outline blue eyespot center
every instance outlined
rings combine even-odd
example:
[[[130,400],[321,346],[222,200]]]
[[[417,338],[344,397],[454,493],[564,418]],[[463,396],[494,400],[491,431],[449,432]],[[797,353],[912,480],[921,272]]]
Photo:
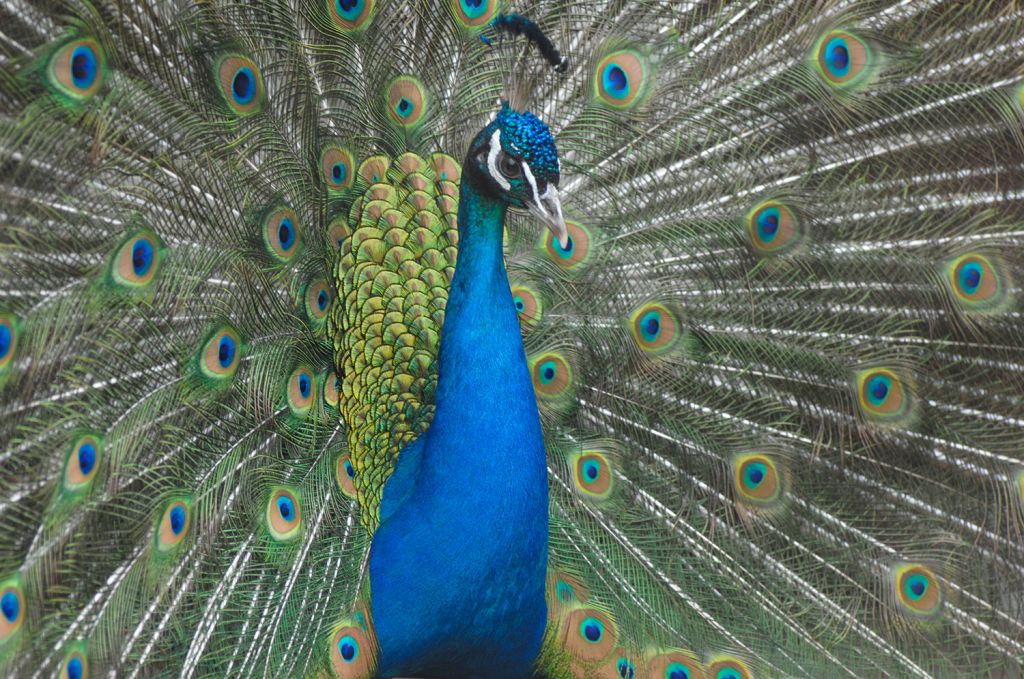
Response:
[[[88,46],[82,45],[73,50],[71,60],[71,74],[73,83],[77,88],[86,89],[90,87],[95,81],[97,73],[97,57],[93,50]]]
[[[583,465],[583,475],[592,482],[598,479],[600,475],[600,466],[598,462],[594,460],[586,460]]]
[[[77,454],[79,467],[83,475],[88,475],[94,467],[96,458],[96,451],[95,446],[91,443],[87,442],[82,444],[79,448]]]
[[[169,521],[171,530],[174,535],[179,535],[184,528],[186,520],[185,508],[180,505],[176,505],[170,510]]]
[[[326,310],[329,299],[325,290],[320,290],[317,296],[317,304],[320,311]]]
[[[906,580],[906,593],[909,598],[913,600],[918,600],[924,595],[928,588],[928,581],[924,576],[918,575],[911,575]]]
[[[218,345],[218,361],[221,367],[225,369],[229,367],[233,362],[235,354],[235,344],[232,338],[225,335],[220,338]]]
[[[766,466],[762,463],[758,462],[756,463],[752,463],[747,465],[744,471],[744,476],[747,486],[751,488],[755,488],[759,486],[764,479],[767,473]]]
[[[462,9],[468,18],[475,19],[479,17],[487,10],[487,6],[484,0],[461,0]]]
[[[688,669],[680,663],[672,663],[666,670],[666,679],[690,679],[690,674]]]
[[[825,49],[825,59],[829,70],[834,76],[841,77],[847,75],[850,65],[850,59],[849,50],[845,40],[842,38],[837,37],[828,42]]]
[[[618,65],[614,63],[610,63],[605,68],[602,75],[603,87],[606,93],[613,98],[618,99],[625,98],[629,93],[629,80],[625,71]]]
[[[332,177],[335,183],[341,183],[347,177],[347,169],[344,163],[339,162],[333,165],[332,170]]]
[[[358,642],[351,636],[346,636],[338,641],[338,647],[341,657],[346,663],[350,663],[354,661],[358,654]]]
[[[249,67],[241,67],[235,74],[232,80],[232,91],[237,103],[244,105],[251,103],[255,95],[256,87],[256,82],[255,77],[252,71]]]
[[[758,233],[759,237],[765,242],[771,242],[777,236],[780,217],[780,212],[778,208],[772,207],[764,210],[759,214],[757,219]]]
[[[739,677],[735,671],[731,668],[726,668],[719,671],[717,675],[716,679],[739,679]]]
[[[966,293],[971,294],[975,293],[979,287],[983,278],[983,268],[976,262],[969,262],[962,267],[960,273],[960,282],[962,287]]]
[[[336,7],[340,14],[348,20],[355,20],[362,11],[363,0],[336,0]]]
[[[82,660],[77,656],[71,658],[68,663],[66,668],[68,679],[81,679],[83,672]]]
[[[514,299],[515,308],[516,308],[518,312],[523,312],[525,305],[523,299],[519,296],[515,296]]]
[[[356,475],[356,471],[350,460],[346,460],[344,464],[346,474],[350,477],[354,479]]]
[[[281,220],[278,230],[278,237],[281,247],[285,250],[289,250],[294,243],[295,234],[294,227],[291,220],[286,217]]]
[[[14,623],[18,618],[20,611],[20,601],[18,595],[12,591],[6,591],[0,598],[0,610],[8,623]]]
[[[135,275],[140,277],[146,275],[149,271],[152,264],[154,251],[151,243],[146,240],[137,240],[132,247],[132,265]]]
[[[557,366],[552,359],[541,364],[539,371],[540,380],[542,384],[546,385],[553,381],[557,374]]]
[[[279,513],[284,520],[291,521],[294,515],[294,508],[291,500],[286,497],[279,497],[277,501],[277,505]]]
[[[617,669],[620,677],[624,679],[633,679],[635,672],[634,664],[627,658],[619,658],[617,665]]]
[[[641,335],[644,341],[651,343],[656,341],[659,337],[662,326],[661,314],[656,310],[651,310],[645,314],[640,320],[639,326]]]
[[[304,399],[309,397],[311,386],[309,377],[304,373],[299,375],[298,382],[298,386],[300,394]]]
[[[603,624],[595,618],[590,617],[584,620],[581,624],[581,631],[585,639],[591,643],[596,643],[600,641],[603,635]]]
[[[400,116],[404,117],[408,117],[412,112],[413,108],[413,104],[409,99],[402,97],[396,106],[396,110]]]
[[[881,376],[875,376],[868,382],[868,392],[869,400],[876,406],[883,404],[889,394],[890,388],[890,381],[887,377]]]
[[[559,600],[567,602],[573,600],[575,597],[575,593],[572,587],[563,581],[559,581],[556,586],[556,595]]]
[[[6,323],[0,323],[0,359],[5,358],[9,352],[13,343],[13,334],[10,326]]]

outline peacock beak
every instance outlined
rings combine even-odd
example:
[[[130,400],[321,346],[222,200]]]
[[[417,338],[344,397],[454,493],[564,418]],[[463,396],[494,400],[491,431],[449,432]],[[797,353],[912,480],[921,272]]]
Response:
[[[544,193],[536,197],[536,201],[526,203],[530,212],[543,221],[551,231],[563,249],[567,249],[569,245],[569,236],[563,215],[557,188],[553,183],[549,183]]]

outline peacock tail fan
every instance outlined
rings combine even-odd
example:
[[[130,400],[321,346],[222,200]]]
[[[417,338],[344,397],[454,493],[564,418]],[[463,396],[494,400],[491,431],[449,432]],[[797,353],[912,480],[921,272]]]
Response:
[[[1024,271],[1024,11],[1010,3],[791,0],[783,3],[440,0],[317,0],[306,3],[67,0],[57,3],[8,2],[0,11],[0,674],[12,676],[374,676],[378,651],[365,572],[382,495],[400,450],[430,427],[447,296],[458,255],[459,165],[470,139],[493,118],[501,97],[542,117],[558,141],[567,243],[516,211],[506,220],[505,259],[548,452],[550,507],[547,628],[538,666],[548,677],[742,678],[768,676],[1002,676],[1019,670],[1024,653],[1024,327],[1018,310]],[[530,14],[566,54],[528,73],[519,11]]]

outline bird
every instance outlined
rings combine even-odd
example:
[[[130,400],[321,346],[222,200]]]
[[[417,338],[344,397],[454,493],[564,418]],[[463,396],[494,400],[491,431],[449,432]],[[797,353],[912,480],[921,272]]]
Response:
[[[759,677],[1013,677],[1024,662],[1024,323],[1024,10],[1015,2],[896,1],[396,0],[9,0],[0,12],[0,674],[15,677],[165,676],[748,679]]]

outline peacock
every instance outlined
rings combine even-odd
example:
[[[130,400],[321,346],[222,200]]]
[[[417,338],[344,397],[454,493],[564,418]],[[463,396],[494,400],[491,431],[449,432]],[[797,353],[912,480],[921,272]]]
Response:
[[[750,679],[757,677],[1016,677],[1024,662],[1024,11],[1017,2],[934,0],[539,0],[5,0],[0,6],[0,675],[14,677],[321,677]]]

